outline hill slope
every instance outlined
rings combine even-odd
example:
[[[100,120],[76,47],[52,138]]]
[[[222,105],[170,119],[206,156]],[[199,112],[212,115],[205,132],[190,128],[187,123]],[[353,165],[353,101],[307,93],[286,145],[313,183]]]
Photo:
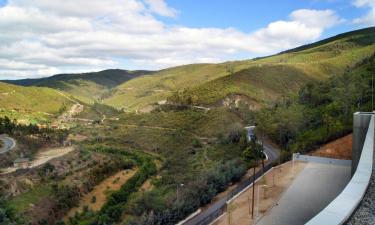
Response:
[[[276,99],[284,95],[295,92],[303,84],[312,80],[322,80],[332,76],[342,74],[347,70],[351,70],[361,65],[361,63],[375,54],[375,28],[369,28],[361,30],[355,31],[343,34],[312,44],[304,46],[282,53],[272,56],[259,59],[248,60],[238,63],[247,66],[247,68],[233,74],[199,85],[188,91],[184,95],[188,95],[197,100],[192,104],[207,105],[216,104],[225,97],[233,95],[242,95],[257,103],[265,103]]]
[[[0,82],[0,117],[5,115],[14,119],[18,119],[22,120],[26,123],[31,122],[38,122],[41,120],[46,120],[50,117],[58,114],[66,109],[72,105],[72,101],[62,93],[56,90],[50,88],[34,87],[24,87]]]
[[[155,72],[152,76],[142,76],[124,83],[114,89],[108,98],[104,99],[104,103],[119,108],[123,107],[130,110],[142,108],[148,105],[164,99],[169,96],[172,91],[197,85],[224,76],[228,74],[227,69],[225,65],[211,64],[193,64],[191,65],[187,65],[175,67]]]
[[[104,103],[120,108],[125,108],[131,110],[145,108],[149,105],[168,98],[173,92],[186,89],[186,94],[191,96],[196,101],[192,104],[205,105],[216,104],[226,97],[236,95],[243,95],[255,104],[263,104],[295,91],[303,84],[312,80],[322,80],[334,75],[343,73],[346,69],[355,67],[358,63],[374,54],[375,50],[375,28],[373,27],[341,34],[312,44],[299,47],[282,53],[267,57],[249,60],[230,62],[219,64],[197,64],[181,66],[159,71],[152,76],[143,76],[124,83],[113,90],[108,98],[104,99]]]
[[[141,75],[150,74],[150,71],[131,71],[116,69],[111,69],[98,72],[85,73],[79,74],[63,74],[55,75],[50,77],[37,79],[29,79],[10,81],[3,81],[5,82],[25,86],[31,86],[48,87],[60,90],[68,93],[74,96],[80,100],[87,103],[92,103],[97,100],[101,99],[103,95],[111,89],[124,82],[139,76]]]

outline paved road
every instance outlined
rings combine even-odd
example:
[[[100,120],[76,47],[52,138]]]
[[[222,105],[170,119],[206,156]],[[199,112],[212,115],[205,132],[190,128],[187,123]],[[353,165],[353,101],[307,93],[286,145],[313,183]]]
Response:
[[[203,224],[207,224],[205,219],[206,219],[225,205],[227,200],[228,201],[231,197],[232,196],[227,196],[214,203],[206,209],[190,220],[184,223],[184,225],[192,225]],[[279,156],[279,150],[272,147],[273,146],[266,143],[264,145],[264,151],[268,158],[268,160],[265,166],[267,167],[268,166],[274,162]],[[261,172],[263,171],[258,171],[255,176],[256,179],[262,175]],[[251,177],[247,180],[253,180],[255,178],[253,177]]]
[[[0,135],[0,140],[2,141],[3,145],[0,149],[0,154],[3,154],[14,148],[16,144],[15,140],[9,137],[4,135]]]
[[[316,163],[308,163],[302,172],[297,177],[278,202],[278,205],[274,206],[261,220],[256,223],[258,225],[299,225],[304,224],[317,214],[324,208],[343,190],[350,179],[350,166]]]

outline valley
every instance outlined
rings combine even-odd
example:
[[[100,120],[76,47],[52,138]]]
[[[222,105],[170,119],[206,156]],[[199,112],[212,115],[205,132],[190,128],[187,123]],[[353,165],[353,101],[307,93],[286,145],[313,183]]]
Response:
[[[6,134],[18,143],[10,149],[5,139],[0,150],[0,208],[7,212],[6,217],[12,224],[53,225],[82,225],[87,224],[110,225],[177,224],[200,208],[208,208],[252,175],[253,167],[261,168],[264,150],[268,158],[267,165],[286,163],[294,152],[308,153],[333,140],[340,139],[312,154],[329,154],[333,152],[343,158],[350,157],[348,150],[336,151],[338,145],[351,143],[350,137],[353,111],[370,110],[371,102],[369,89],[375,64],[375,28],[371,27],[335,36],[325,40],[267,57],[213,64],[191,64],[155,71],[114,69],[80,74],[61,74],[46,78],[18,80],[5,80],[0,82],[0,134]],[[255,125],[256,139],[252,139],[244,127]]]

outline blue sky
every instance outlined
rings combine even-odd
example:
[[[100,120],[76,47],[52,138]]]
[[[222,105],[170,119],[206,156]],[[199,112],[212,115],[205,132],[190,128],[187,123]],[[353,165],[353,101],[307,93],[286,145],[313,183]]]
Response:
[[[300,9],[314,9],[321,10],[330,9],[334,10],[342,17],[350,21],[365,14],[369,10],[365,8],[358,8],[353,6],[353,1],[343,0],[264,0],[260,1],[242,0],[203,0],[205,1],[195,0],[184,1],[178,0],[167,0],[168,4],[172,7],[180,10],[178,17],[172,20],[166,20],[169,24],[178,23],[193,27],[218,27],[223,28],[230,27],[234,27],[246,32],[250,32],[254,30],[259,29],[274,21],[287,18],[290,12]],[[367,25],[358,25],[345,23],[326,31],[321,38],[348,31]]]
[[[54,1],[0,0],[0,79],[15,79],[47,76],[58,73],[91,71],[109,68],[138,69],[159,69],[188,63],[219,62],[229,60],[244,59],[273,54],[286,49],[312,42],[347,31],[375,25],[375,0],[265,0],[261,1],[239,0],[118,0],[74,0]]]

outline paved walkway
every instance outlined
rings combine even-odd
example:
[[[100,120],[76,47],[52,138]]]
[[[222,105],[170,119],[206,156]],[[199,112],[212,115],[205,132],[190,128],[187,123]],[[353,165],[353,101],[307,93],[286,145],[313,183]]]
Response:
[[[350,166],[315,163],[309,163],[304,170],[303,170],[284,194],[276,206],[275,206],[262,218],[258,221],[257,225],[301,225],[305,223],[319,212],[335,198],[344,188],[350,179]]]

